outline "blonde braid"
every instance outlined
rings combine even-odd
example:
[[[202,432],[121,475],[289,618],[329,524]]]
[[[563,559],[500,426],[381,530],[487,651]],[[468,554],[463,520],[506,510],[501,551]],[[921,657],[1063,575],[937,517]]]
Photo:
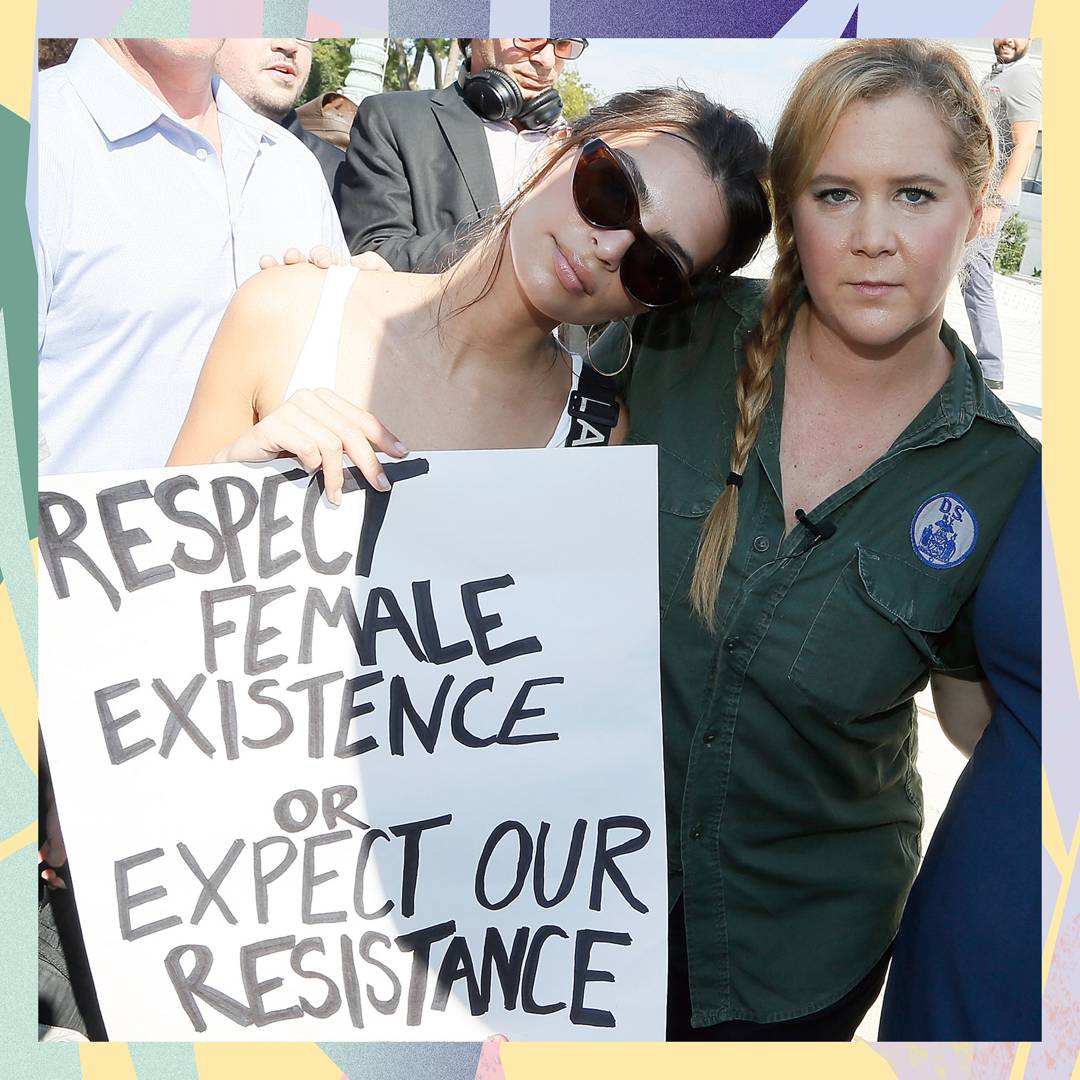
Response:
[[[759,433],[762,414],[772,396],[773,368],[781,339],[791,320],[791,299],[803,276],[793,238],[789,235],[781,248],[770,279],[759,321],[746,341],[744,362],[736,377],[736,398],[739,411],[730,453],[730,470],[742,477]],[[690,589],[690,597],[695,613],[711,628],[714,624],[714,612],[720,582],[734,546],[739,506],[739,488],[729,483],[710,510],[703,527]]]

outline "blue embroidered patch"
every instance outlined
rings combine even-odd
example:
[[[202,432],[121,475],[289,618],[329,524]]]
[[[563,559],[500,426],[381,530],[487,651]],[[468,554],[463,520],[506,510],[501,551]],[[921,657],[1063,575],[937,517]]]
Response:
[[[968,504],[950,491],[936,495],[925,501],[916,512],[911,522],[911,541],[915,553],[924,564],[935,569],[944,569],[959,565],[972,553],[978,540],[978,522]]]

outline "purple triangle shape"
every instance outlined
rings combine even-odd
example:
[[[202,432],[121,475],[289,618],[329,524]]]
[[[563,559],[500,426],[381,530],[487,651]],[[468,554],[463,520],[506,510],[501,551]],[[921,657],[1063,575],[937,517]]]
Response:
[[[843,38],[857,38],[858,7],[857,5],[841,36]]]

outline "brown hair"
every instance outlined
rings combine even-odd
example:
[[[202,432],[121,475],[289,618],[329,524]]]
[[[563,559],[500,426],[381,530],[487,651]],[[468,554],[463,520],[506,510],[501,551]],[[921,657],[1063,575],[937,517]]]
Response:
[[[737,418],[730,454],[730,471],[742,476],[759,432],[762,414],[771,397],[773,368],[781,340],[792,320],[791,299],[804,277],[795,243],[791,210],[795,200],[806,188],[842,113],[853,103],[908,92],[927,102],[952,135],[954,161],[964,176],[973,205],[982,198],[994,164],[994,138],[981,93],[964,60],[953,49],[937,43],[905,39],[867,40],[844,43],[810,65],[799,79],[779,120],[771,157],[769,176],[774,210],[777,257],[767,288],[759,321],[745,343],[745,359],[736,379]],[[734,544],[738,512],[738,486],[728,485],[714,504],[703,527],[690,592],[693,609],[711,627],[719,585]]]
[[[769,151],[754,126],[743,117],[711,101],[706,95],[682,87],[664,87],[619,93],[572,124],[569,135],[555,142],[553,152],[496,214],[464,230],[444,260],[444,269],[457,264],[468,251],[480,247],[492,261],[491,270],[480,293],[444,316],[449,319],[487,294],[494,282],[501,264],[512,216],[561,159],[577,151],[589,138],[661,130],[672,131],[695,146],[708,175],[717,183],[730,221],[727,242],[710,267],[695,275],[695,279],[728,274],[752,260],[770,227],[771,219],[764,179]],[[439,322],[444,318],[440,303]]]
[[[39,71],[67,62],[78,39],[40,38],[38,44],[38,67]]]

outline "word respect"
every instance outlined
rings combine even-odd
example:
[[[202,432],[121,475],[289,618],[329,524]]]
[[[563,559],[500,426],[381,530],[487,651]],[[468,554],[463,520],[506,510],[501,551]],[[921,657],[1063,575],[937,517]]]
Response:
[[[96,497],[97,516],[115,568],[115,576],[101,567],[79,541],[90,524],[87,509],[78,499],[64,492],[42,491],[39,495],[39,546],[55,594],[62,600],[70,595],[67,563],[77,564],[100,586],[115,611],[120,609],[122,597],[113,576],[128,594],[173,578],[177,571],[194,574],[212,574],[225,562],[235,583],[247,577],[239,535],[253,525],[258,531],[258,576],[266,580],[282,571],[304,556],[313,573],[332,576],[342,574],[354,555],[345,551],[327,559],[316,544],[315,516],[324,484],[321,471],[309,477],[302,469],[267,473],[258,489],[244,477],[229,475],[214,477],[209,484],[215,519],[178,505],[182,494],[201,495],[201,483],[189,473],[167,477],[151,490],[146,480],[132,481],[101,490]],[[355,555],[355,575],[369,577],[375,550],[396,484],[428,472],[428,461],[421,458],[388,464],[383,468],[392,485],[386,493],[372,489],[356,467],[346,468],[342,494],[366,491],[364,518]],[[208,538],[211,550],[207,556],[193,557],[183,539],[178,539],[167,562],[149,566],[137,566],[134,550],[151,543],[151,536],[141,527],[126,527],[120,514],[123,506],[151,500],[164,521]],[[300,547],[273,553],[274,538],[295,526],[291,518],[278,514],[276,503],[281,486],[298,480],[307,484],[299,530]]]

